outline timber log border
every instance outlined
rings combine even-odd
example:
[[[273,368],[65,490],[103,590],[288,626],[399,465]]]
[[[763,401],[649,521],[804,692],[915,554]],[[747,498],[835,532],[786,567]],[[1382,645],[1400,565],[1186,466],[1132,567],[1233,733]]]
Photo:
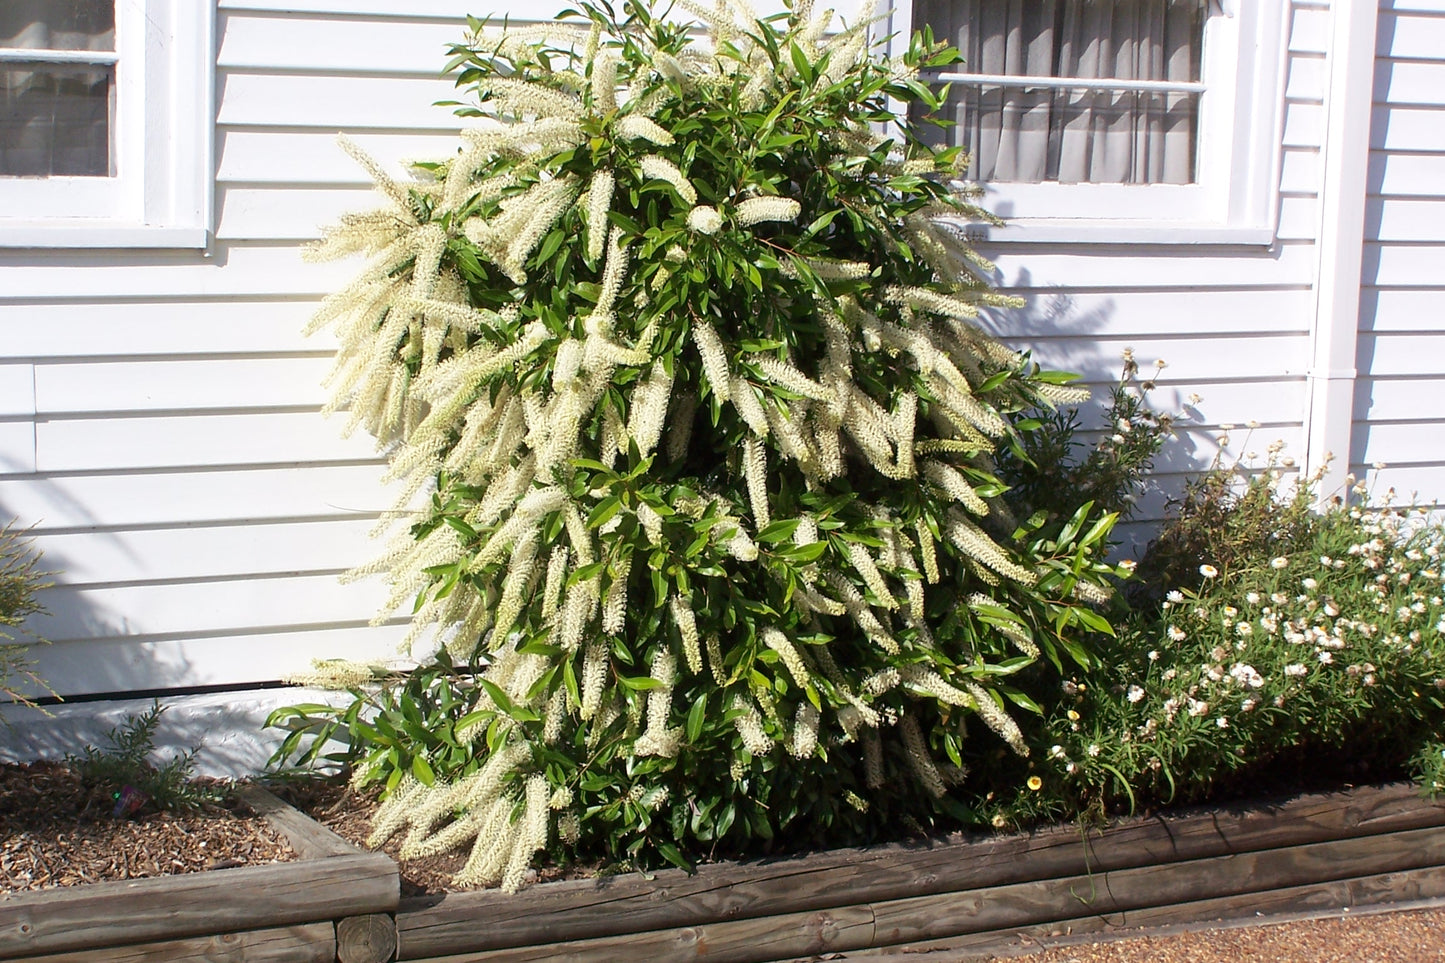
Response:
[[[1121,820],[1099,830],[1069,826],[1010,836],[964,836],[780,858],[703,865],[692,875],[675,870],[538,884],[518,895],[483,890],[399,900],[397,866],[383,854],[363,852],[258,787],[245,790],[247,802],[283,832],[301,857],[297,862],[0,896],[0,958],[35,963],[169,963],[186,960],[262,963],[472,963],[521,963],[525,961],[706,960],[712,963],[755,963],[841,953],[850,959],[931,950],[982,954],[1016,945],[1019,936],[1044,937],[1226,919],[1327,915],[1344,909],[1445,898],[1445,802],[1428,802],[1412,785],[1392,784]]]

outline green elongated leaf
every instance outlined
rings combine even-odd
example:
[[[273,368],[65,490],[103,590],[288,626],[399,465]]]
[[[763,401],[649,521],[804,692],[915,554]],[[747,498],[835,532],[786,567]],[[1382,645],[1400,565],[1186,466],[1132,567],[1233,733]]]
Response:
[[[1008,687],[1000,687],[999,692],[1008,700],[1021,708],[1038,715],[1043,715],[1043,710],[1041,706],[1022,691]]]
[[[996,373],[988,378],[974,390],[976,394],[986,394],[996,389],[1008,380],[1012,375],[1012,371],[1002,371]]]
[[[821,541],[803,545],[789,545],[777,550],[776,555],[798,564],[805,564],[815,561],[822,556],[828,547],[826,542]]]
[[[694,872],[694,867],[682,854],[675,845],[664,840],[660,840],[656,843],[658,851],[668,862],[681,869],[690,873]]]
[[[1062,545],[1071,543],[1077,536],[1088,517],[1093,505],[1091,500],[1080,507],[1061,531],[1056,542]]]
[[[686,726],[686,735],[689,743],[696,743],[702,733],[704,724],[707,700],[707,694],[705,691],[696,698],[688,716]]]
[[[1082,547],[1095,544],[1111,531],[1118,518],[1117,513],[1109,513],[1098,519],[1079,542]]]
[[[768,544],[773,544],[785,541],[791,537],[800,525],[801,519],[794,519],[777,520],[763,528],[756,536],[757,541]]]
[[[578,568],[569,574],[565,584],[570,587],[591,579],[597,576],[603,571],[607,564],[604,559]]]
[[[649,676],[628,677],[618,673],[616,677],[619,683],[625,687],[637,691],[646,691],[664,687],[664,683]]]
[[[570,659],[563,663],[563,684],[567,691],[569,700],[573,706],[580,706],[581,702],[580,690],[573,663]]]
[[[609,495],[602,499],[588,515],[587,524],[590,529],[597,529],[604,525],[614,517],[622,507],[621,498],[617,495]]]
[[[477,678],[477,682],[486,692],[501,713],[508,716],[513,716],[517,708],[509,696],[496,684],[484,678]]]
[[[1073,616],[1084,625],[1092,630],[1113,637],[1115,633],[1113,627],[1104,617],[1093,611],[1082,606],[1073,608]]]
[[[424,785],[429,786],[433,785],[435,781],[435,775],[432,768],[421,754],[413,757],[410,769],[415,778]]]

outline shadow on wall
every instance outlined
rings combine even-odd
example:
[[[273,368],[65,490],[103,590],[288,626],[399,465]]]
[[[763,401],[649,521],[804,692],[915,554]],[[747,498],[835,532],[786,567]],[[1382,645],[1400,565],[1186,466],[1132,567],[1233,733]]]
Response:
[[[324,700],[328,694],[289,688],[245,693],[177,691],[178,680],[194,676],[182,651],[152,637],[136,638],[124,617],[98,606],[80,586],[66,581],[66,572],[76,568],[74,560],[49,548],[40,562],[54,584],[39,594],[46,611],[31,618],[15,635],[18,643],[31,647],[30,657],[41,676],[61,697],[59,702],[34,684],[16,687],[41,703],[35,708],[0,701],[0,761],[55,760],[89,745],[103,746],[107,732],[150,706],[152,693],[159,693],[167,709],[157,730],[156,745],[162,759],[198,747],[197,772],[207,775],[233,775],[261,770],[279,738],[262,733],[262,722],[273,708],[298,702]],[[90,518],[83,506],[72,501],[64,506],[64,515],[73,521]],[[0,503],[0,519],[13,517],[8,506]],[[59,486],[50,486],[56,498],[65,498]],[[26,480],[34,486],[46,483],[32,475]],[[20,524],[34,524],[36,519],[22,517]],[[105,538],[103,531],[91,531],[91,537]]]
[[[988,309],[980,314],[980,324],[989,333],[1018,349],[1029,351],[1042,366],[1079,375],[1079,384],[1091,390],[1091,400],[1077,407],[1081,430],[1077,437],[1079,456],[1115,429],[1108,423],[1110,388],[1118,382],[1124,364],[1121,355],[1101,349],[1100,340],[1108,337],[1114,306],[1110,299],[1082,308],[1068,291],[1032,286],[1032,273],[1023,268],[1009,290],[1024,299],[1023,307],[1015,309]],[[1134,522],[1115,529],[1120,543],[1116,555],[1137,557],[1154,534],[1170,499],[1180,496],[1186,481],[1210,465],[1215,449],[1201,446],[1198,434],[1182,430],[1166,442],[1154,461],[1154,468],[1138,498]],[[1163,378],[1148,392],[1152,409],[1175,416],[1181,427],[1205,422],[1204,414],[1177,388]],[[1149,359],[1140,359],[1142,381],[1155,373]]]

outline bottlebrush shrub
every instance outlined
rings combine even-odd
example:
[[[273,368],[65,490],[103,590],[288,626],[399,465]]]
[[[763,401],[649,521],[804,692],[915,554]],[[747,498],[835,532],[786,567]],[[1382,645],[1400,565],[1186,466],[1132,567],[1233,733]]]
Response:
[[[984,263],[934,218],[989,216],[947,187],[962,157],[926,148],[888,104],[938,106],[916,69],[953,63],[957,54],[917,37],[900,61],[878,57],[863,21],[829,35],[830,17],[805,3],[761,21],[735,1],[709,10],[684,2],[702,26],[660,20],[644,4],[584,5],[561,26],[502,32],[477,22],[450,64],[479,103],[457,113],[484,119],[454,157],[403,185],[369,165],[392,206],[343,221],[317,253],[371,255],[370,268],[317,315],[340,334],[334,403],[384,443],[408,499],[431,486],[424,506],[392,513],[409,526],[388,555],[358,572],[385,572],[395,605],[416,599],[408,645],[420,656],[442,648],[461,667],[454,684],[479,690],[477,707],[452,727],[472,755],[465,766],[400,768],[384,753],[360,777],[384,777],[390,794],[375,820],[376,839],[402,833],[408,855],[472,846],[459,883],[519,886],[533,854],[548,844],[642,864],[759,845],[783,831],[859,824],[860,810],[933,812],[962,778],[959,746],[971,717],[1018,753],[1027,752],[1009,705],[1034,706],[1008,679],[1039,658],[1088,660],[1078,637],[1109,626],[1089,605],[1105,598],[1111,569],[1099,556],[1113,518],[1082,504],[1052,538],[1011,514],[991,456],[1014,440],[1027,409],[1081,397],[974,323],[981,305],[1008,305],[979,279]]]

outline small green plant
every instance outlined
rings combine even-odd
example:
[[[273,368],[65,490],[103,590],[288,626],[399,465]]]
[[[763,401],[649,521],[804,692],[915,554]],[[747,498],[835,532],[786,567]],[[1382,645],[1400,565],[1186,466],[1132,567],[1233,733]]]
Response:
[[[40,558],[26,532],[16,529],[13,523],[0,528],[0,694],[4,699],[24,705],[34,705],[31,695],[37,688],[54,694],[33,669],[33,661],[27,656],[27,646],[12,644],[15,637],[12,631],[20,626],[31,616],[45,611],[38,597],[39,592],[50,585],[46,573],[40,569]],[[27,681],[31,685],[20,687],[21,680]],[[31,640],[31,644],[44,642],[37,638]]]
[[[476,754],[457,734],[458,725],[466,722],[477,705],[482,690],[456,666],[443,648],[430,663],[405,674],[383,673],[367,670],[363,679],[345,680],[348,684],[336,687],[337,674],[318,664],[318,672],[287,680],[329,688],[343,688],[351,699],[343,707],[317,702],[283,707],[270,714],[265,726],[288,731],[269,762],[275,771],[284,772],[284,765],[303,770],[325,764],[349,771],[357,789],[378,782],[387,790],[393,790],[405,774],[429,785],[437,779],[456,780],[476,767]]]
[[[161,717],[166,710],[157,699],[145,712],[130,716],[109,731],[103,747],[85,746],[79,755],[68,755],[65,761],[87,785],[104,790],[117,800],[117,815],[131,808],[129,801],[134,798],[136,807],[147,802],[162,810],[194,811],[225,798],[225,784],[195,780],[194,763],[198,748],[179,753],[158,765],[153,760],[155,749],[154,737]]]
[[[1015,511],[1025,515],[1042,509],[1060,526],[1083,501],[1125,520],[1131,518],[1148,483],[1154,460],[1173,431],[1176,416],[1151,409],[1148,396],[1156,387],[1155,379],[1167,363],[1159,361],[1153,376],[1141,380],[1132,349],[1125,349],[1120,379],[1110,388],[1110,397],[1102,425],[1104,439],[1093,445],[1079,439],[1084,427],[1078,407],[1046,408],[1036,413],[1036,417],[1020,424],[1019,442],[1000,453],[999,476],[1009,487],[1006,498]]]

